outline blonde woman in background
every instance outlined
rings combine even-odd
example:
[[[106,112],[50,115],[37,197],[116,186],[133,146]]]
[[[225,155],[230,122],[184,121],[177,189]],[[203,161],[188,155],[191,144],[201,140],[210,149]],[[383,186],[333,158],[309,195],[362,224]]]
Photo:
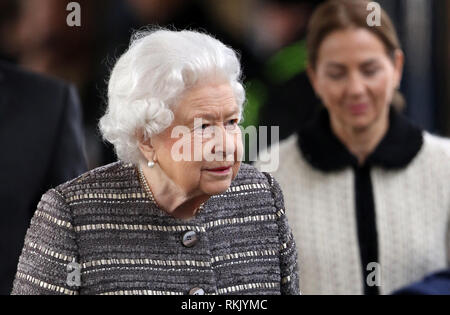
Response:
[[[366,1],[327,1],[319,7],[311,18],[307,39],[309,57],[308,74],[316,93],[324,104],[321,112],[309,125],[300,126],[297,133],[279,144],[280,154],[280,168],[273,174],[283,189],[289,219],[300,255],[299,266],[302,278],[300,286],[303,294],[386,294],[421,279],[426,275],[449,266],[450,159],[450,145],[448,140],[436,137],[416,127],[399,113],[391,104],[401,80],[404,57],[395,29],[385,11],[381,11],[381,26],[371,27],[366,22],[368,14]]]

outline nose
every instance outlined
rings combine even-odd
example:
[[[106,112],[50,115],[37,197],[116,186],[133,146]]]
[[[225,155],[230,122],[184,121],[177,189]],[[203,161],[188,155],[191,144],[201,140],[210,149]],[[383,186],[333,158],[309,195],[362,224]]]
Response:
[[[365,91],[365,87],[363,79],[358,75],[358,74],[354,73],[349,76],[349,79],[347,85],[347,92],[348,96],[353,97],[361,96]]]
[[[231,157],[229,156],[234,156],[235,148],[235,138],[234,134],[229,133],[224,126],[216,126],[215,129],[214,144],[212,147],[212,153],[217,156],[224,158]]]

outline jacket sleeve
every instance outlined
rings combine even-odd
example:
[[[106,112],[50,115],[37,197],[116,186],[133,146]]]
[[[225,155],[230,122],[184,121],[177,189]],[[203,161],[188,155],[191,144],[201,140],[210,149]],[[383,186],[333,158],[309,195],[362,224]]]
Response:
[[[264,173],[268,178],[271,188],[275,207],[277,212],[276,213],[278,219],[279,235],[280,248],[281,292],[282,295],[296,295],[300,294],[298,268],[298,260],[296,246],[292,232],[289,226],[285,212],[283,195],[280,187],[277,181],[268,173]]]
[[[78,294],[77,279],[80,279],[80,274],[76,275],[77,272],[81,274],[81,267],[70,269],[76,263],[78,252],[74,228],[71,222],[71,212],[62,195],[53,189],[42,196],[34,215],[26,235],[23,249],[19,261],[16,276],[14,281],[12,295],[74,295]],[[71,281],[69,281],[69,271],[76,271],[70,274]]]

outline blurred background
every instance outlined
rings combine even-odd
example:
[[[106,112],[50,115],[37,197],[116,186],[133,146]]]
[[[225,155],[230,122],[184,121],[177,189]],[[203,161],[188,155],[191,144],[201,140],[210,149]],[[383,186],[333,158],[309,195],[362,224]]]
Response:
[[[81,27],[69,27],[66,22],[69,13],[66,9],[69,0],[0,0],[0,59],[7,60],[33,71],[60,78],[77,85],[82,101],[88,163],[90,169],[116,160],[111,147],[103,142],[97,128],[97,123],[106,108],[106,89],[109,72],[115,61],[126,50],[132,32],[147,26],[154,27],[159,26],[180,29],[186,28],[206,31],[238,51],[241,57],[248,100],[245,108],[243,126],[280,126],[280,139],[286,138],[313,115],[319,104],[304,72],[306,63],[305,36],[308,19],[320,0],[91,0],[79,0],[81,11]],[[427,131],[450,137],[450,0],[378,0],[395,22],[406,57],[406,65],[401,88],[405,101],[404,113]]]

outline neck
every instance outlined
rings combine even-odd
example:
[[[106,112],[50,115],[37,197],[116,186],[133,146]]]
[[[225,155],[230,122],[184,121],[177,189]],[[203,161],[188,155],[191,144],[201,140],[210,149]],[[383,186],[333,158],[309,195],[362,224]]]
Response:
[[[383,119],[366,128],[359,129],[345,126],[334,119],[330,117],[332,131],[337,137],[358,160],[359,165],[363,165],[368,157],[376,148],[383,138],[387,131],[389,126],[389,119]]]
[[[174,217],[180,219],[189,219],[195,216],[199,210],[200,206],[209,199],[209,196],[202,194],[188,194],[171,180],[161,169],[158,165],[151,169],[141,165],[142,172],[154,198],[157,205],[164,211]]]

